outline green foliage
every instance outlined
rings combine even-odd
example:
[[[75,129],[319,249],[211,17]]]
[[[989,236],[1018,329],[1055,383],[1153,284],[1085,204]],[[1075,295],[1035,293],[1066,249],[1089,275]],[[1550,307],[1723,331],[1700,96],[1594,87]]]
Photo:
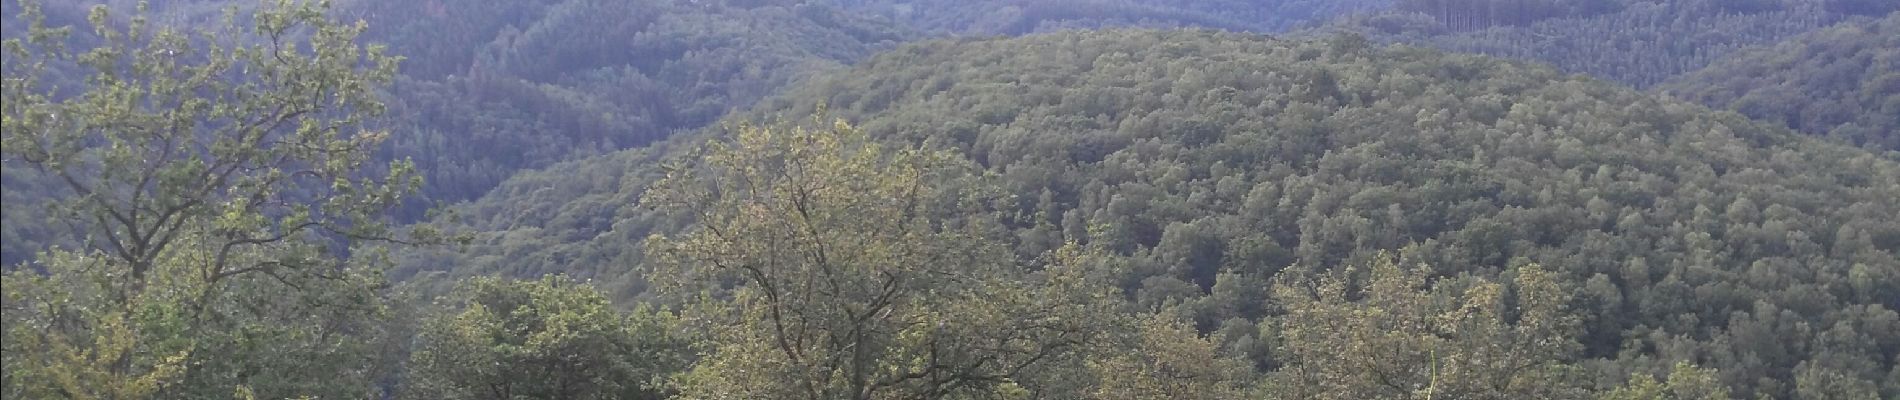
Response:
[[[143,281],[133,281],[122,261],[103,253],[45,252],[31,268],[5,272],[6,398],[218,398],[241,390],[271,399],[302,396],[361,397],[371,394],[371,382],[390,372],[375,352],[387,342],[407,340],[383,329],[387,308],[379,289],[385,284],[373,268],[341,267],[333,271],[254,273],[218,277],[203,268],[215,263],[209,243],[193,235],[182,239],[155,262]],[[232,257],[243,263],[267,263],[271,254],[249,251]]]
[[[1728,56],[1703,69],[1675,79],[1658,88],[1671,95],[1716,107],[1732,109],[1756,119],[1779,122],[1803,132],[1832,137],[1884,150],[1900,150],[1900,95],[1900,13],[1876,20],[1853,21],[1796,37],[1772,46],[1764,46]]]
[[[64,230],[67,226],[51,215],[51,201],[71,194],[63,190],[65,184],[48,175],[20,163],[0,161],[0,199],[0,204],[8,205],[0,210],[0,218],[7,222],[0,225],[0,249],[0,268],[18,265],[32,258],[35,252],[56,247],[72,249],[77,237]]]
[[[122,19],[99,5],[88,17],[96,41],[66,41],[68,29],[46,26],[38,3],[21,2],[19,20],[31,22],[23,36],[6,38],[3,142],[9,176],[23,169],[69,196],[52,198],[47,219],[66,222],[75,250],[45,251],[43,261],[6,270],[6,386],[9,398],[205,398],[247,394],[268,397],[367,397],[371,380],[382,373],[371,349],[387,340],[376,323],[384,309],[372,251],[346,258],[347,241],[429,242],[438,239],[427,228],[391,229],[379,214],[417,186],[406,164],[394,163],[381,178],[367,175],[365,164],[385,134],[359,131],[359,125],[382,110],[373,90],[393,76],[394,58],[354,43],[363,27],[330,22],[321,3],[270,1],[241,25],[234,10],[211,28],[191,31],[151,24],[145,7]],[[61,66],[79,66],[87,86],[75,92],[61,86]]]
[[[1509,285],[1472,277],[1429,280],[1430,269],[1401,267],[1392,258],[1380,257],[1364,271],[1352,268],[1310,280],[1282,279],[1273,286],[1274,299],[1287,313],[1270,325],[1281,343],[1275,354],[1285,365],[1267,379],[1273,397],[1292,399],[1440,398],[1583,398],[1583,389],[1574,385],[1572,361],[1582,347],[1575,341],[1580,323],[1568,309],[1573,292],[1553,274],[1533,264],[1515,268]]]
[[[5,276],[5,387],[6,398],[30,398],[121,399],[150,398],[183,375],[192,349],[177,342],[182,337],[166,337],[154,332],[179,325],[179,303],[193,291],[188,282],[177,288],[159,286],[135,299],[118,300],[108,299],[114,288],[97,285],[110,280],[94,258],[68,253],[51,255],[42,261],[49,271],[45,276],[32,272],[9,271]],[[41,332],[41,327],[78,326],[77,331]],[[115,303],[125,303],[129,307],[114,307]]]
[[[1401,0],[1395,5],[1397,9],[1431,15],[1441,23],[1453,30],[1468,30],[1500,25],[1522,25],[1544,19],[1556,17],[1587,17],[1614,11],[1622,6],[1616,0],[1583,0],[1565,1],[1543,0]]]
[[[1665,381],[1658,381],[1655,377],[1639,374],[1631,377],[1631,382],[1626,386],[1617,388],[1598,397],[1601,400],[1722,400],[1731,398],[1729,391],[1716,380],[1715,374],[1708,370],[1680,361],[1671,369]]]
[[[681,336],[674,315],[641,307],[626,314],[614,310],[600,291],[551,275],[537,281],[508,281],[491,277],[465,281],[453,295],[455,309],[441,310],[423,322],[409,366],[403,397],[419,399],[666,399],[663,380],[690,362],[687,339]]]
[[[1250,369],[1243,361],[1221,355],[1216,344],[1193,330],[1192,326],[1160,316],[1141,321],[1133,341],[1115,343],[1117,347],[1100,349],[1097,354],[1109,355],[1091,361],[1088,365],[1099,381],[1096,389],[1086,398],[1103,400],[1118,399],[1202,399],[1208,400],[1241,398],[1251,378]]]
[[[1344,17],[1319,31],[1345,30],[1362,33],[1381,42],[1411,44],[1458,52],[1476,53],[1552,64],[1567,72],[1581,73],[1644,88],[1699,69],[1747,47],[1771,43],[1837,23],[1849,14],[1836,12],[1817,1],[1691,0],[1653,1],[1505,1],[1423,0],[1405,2],[1420,12],[1398,10]],[[1564,5],[1548,12],[1523,15],[1508,12],[1497,18],[1486,3],[1535,3]],[[1478,9],[1440,11],[1432,3],[1478,3]],[[1764,3],[1761,7],[1739,6],[1743,3]]]
[[[1138,399],[1323,398],[1882,398],[1900,392],[1900,158],[1794,135],[1787,129],[1538,67],[1378,43],[1396,42],[1540,61],[1641,87],[1667,81],[1666,93],[1875,149],[1893,149],[1893,28],[1892,4],[1856,0],[914,1],[431,0],[324,3],[282,1],[224,9],[226,1],[6,3],[2,261],[6,263],[0,398],[854,398]],[[380,214],[395,205],[401,220],[421,219],[426,202],[476,198],[457,210],[474,246],[400,251],[393,275],[426,294],[452,290],[448,306],[420,308],[389,300],[376,242],[432,243],[444,240],[428,225],[396,230]],[[1010,34],[1119,26],[1270,30],[1388,4],[1323,29],[1363,33],[1287,40],[1201,31],[1066,32],[1013,39],[954,39],[869,54],[919,36],[863,11],[939,34]],[[697,129],[743,108],[731,121],[815,114],[815,123]],[[354,45],[359,36],[387,42],[394,52]]]
[[[1001,34],[1012,35],[1080,28],[1138,27],[1193,27],[1243,31],[1282,31],[1300,24],[1320,21],[1352,12],[1384,8],[1392,2],[1387,0],[1064,0],[1030,2],[995,0],[943,1],[859,0],[836,0],[846,8],[887,17],[927,31],[983,35]]]
[[[283,2],[275,13],[262,12],[248,32],[231,29],[186,33],[167,27],[147,27],[141,15],[122,31],[110,24],[106,7],[93,9],[94,28],[105,41],[99,46],[69,53],[58,29],[38,28],[27,39],[7,39],[5,152],[12,164],[28,166],[59,181],[71,197],[59,200],[55,212],[78,230],[96,235],[88,245],[118,258],[138,281],[172,242],[189,232],[199,232],[222,253],[210,275],[227,275],[278,267],[293,269],[321,262],[306,253],[255,268],[227,263],[228,253],[258,248],[280,248],[288,254],[323,252],[320,243],[301,243],[304,235],[321,232],[364,239],[393,237],[391,231],[368,216],[398,202],[400,195],[419,184],[406,163],[392,163],[387,177],[367,180],[358,175],[372,150],[387,134],[355,131],[355,127],[382,110],[372,88],[392,77],[395,60],[374,47],[366,50],[352,43],[362,27],[329,24],[319,9]],[[89,69],[87,92],[73,97],[56,97],[41,77],[52,63],[69,59]],[[299,29],[308,29],[308,44],[298,45]],[[186,57],[203,52],[208,59]]]
[[[1891,158],[1809,141],[1772,127],[1542,69],[1405,48],[1367,48],[1347,38],[1291,43],[1217,35],[1166,32],[1055,35],[1018,40],[926,45],[873,60],[860,72],[813,84],[768,107],[796,113],[822,101],[877,136],[903,141],[930,140],[963,149],[1016,193],[1053,192],[1053,213],[1032,201],[1018,201],[1016,214],[1078,214],[1084,235],[1062,238],[1119,250],[1133,262],[1125,289],[1138,292],[1174,279],[1207,289],[1219,282],[1202,264],[1243,276],[1331,269],[1399,248],[1442,273],[1496,274],[1520,256],[1580,282],[1599,276],[1612,290],[1592,293],[1579,318],[1594,322],[1582,335],[1583,357],[1605,357],[1642,366],[1644,350],[1682,346],[1750,368],[1722,368],[1724,381],[1745,395],[1786,396],[1802,359],[1839,358],[1873,362],[1853,379],[1877,381],[1885,359],[1791,327],[1803,321],[1823,326],[1881,316],[1824,310],[1895,309],[1883,283],[1850,290],[1849,275],[1881,276],[1895,269],[1892,217],[1898,170]],[[1202,330],[1238,315],[1189,297]],[[1879,328],[1848,323],[1875,343],[1892,343]],[[1742,361],[1763,347],[1777,348],[1773,355]],[[1699,336],[1709,331],[1734,331],[1732,339]],[[931,82],[905,89],[881,82]]]
[[[1267,371],[1282,367],[1265,327],[1280,317],[1263,288],[1283,273],[1294,279],[1323,276],[1346,265],[1368,265],[1383,251],[1402,251],[1409,263],[1433,266],[1430,276],[1467,276],[1509,286],[1516,267],[1533,262],[1576,288],[1568,313],[1580,326],[1568,336],[1582,347],[1559,358],[1586,382],[1621,382],[1633,372],[1660,373],[1681,360],[1715,367],[1718,378],[1739,396],[1793,397],[1802,361],[1815,361],[1855,382],[1881,382],[1893,367],[1897,338],[1887,328],[1900,271],[1896,251],[1900,166],[1890,157],[1816,141],[1770,125],[1538,67],[1406,47],[1376,47],[1350,37],[1293,41],[1206,32],[1119,31],[1051,34],[1014,39],[941,41],[908,46],[793,90],[742,117],[809,114],[822,103],[873,138],[896,146],[954,150],[992,175],[1002,192],[1020,194],[968,214],[1003,222],[1004,258],[1031,259],[1071,241],[1106,253],[1100,273],[1140,306],[1186,319],[1201,332],[1223,331],[1220,348]],[[619,266],[651,263],[641,236],[678,232],[699,218],[658,212],[635,200],[667,173],[652,165],[716,134],[710,133],[522,175],[466,208],[479,242],[465,251],[408,253],[405,268],[466,274],[571,271],[600,280],[621,298],[641,298],[648,283]],[[1592,391],[1613,385],[1570,385]]]
[[[693,216],[697,224],[685,233],[648,239],[657,256],[653,278],[679,294],[703,293],[691,318],[708,333],[710,353],[677,381],[683,398],[796,398],[821,399],[960,398],[1011,391],[1035,373],[1074,356],[1099,333],[1110,292],[1072,281],[1083,276],[1068,268],[1050,267],[1046,279],[1034,282],[992,238],[998,225],[982,217],[981,207],[997,198],[966,180],[967,168],[950,153],[912,148],[887,149],[848,124],[840,122],[826,128],[740,126],[731,143],[715,142],[695,164],[674,166],[642,203]],[[951,223],[945,216],[967,217]]]
[[[404,74],[392,91],[392,131],[402,132],[381,151],[384,159],[413,158],[429,180],[422,193],[430,200],[458,201],[476,198],[519,170],[541,168],[562,161],[646,145],[680,130],[702,127],[734,108],[743,108],[800,78],[839,68],[914,35],[898,27],[817,5],[738,7],[665,0],[611,1],[599,0],[531,1],[432,0],[356,2],[343,11],[368,20],[370,37],[389,42],[394,53],[405,55]],[[403,216],[421,218],[420,207],[410,207]]]

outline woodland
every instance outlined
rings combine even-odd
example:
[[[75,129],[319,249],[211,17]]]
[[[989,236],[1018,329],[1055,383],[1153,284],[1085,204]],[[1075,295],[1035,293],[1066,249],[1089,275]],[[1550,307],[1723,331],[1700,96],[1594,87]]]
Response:
[[[4,0],[0,174],[0,399],[1898,399],[1900,389],[1900,3],[1884,0],[327,0]]]

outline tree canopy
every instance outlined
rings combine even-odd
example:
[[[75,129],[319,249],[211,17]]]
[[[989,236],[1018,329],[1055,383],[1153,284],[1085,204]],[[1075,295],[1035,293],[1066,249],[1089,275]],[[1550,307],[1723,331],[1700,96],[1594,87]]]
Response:
[[[1553,64],[1563,71],[1586,74],[1644,89],[1681,74],[1692,72],[1741,49],[1772,43],[1835,24],[1855,14],[1816,0],[1713,0],[1503,1],[1422,0],[1402,2],[1413,6],[1340,18],[1318,31],[1327,32],[1344,30],[1362,33],[1381,42],[1414,44],[1448,51],[1474,53]],[[1494,9],[1491,4],[1524,4]]]
[[[392,227],[382,213],[418,187],[411,164],[398,162],[372,169],[371,154],[387,134],[362,128],[384,109],[374,91],[393,77],[396,60],[379,47],[356,44],[363,27],[330,21],[321,5],[287,0],[266,3],[242,20],[234,9],[219,25],[192,30],[152,23],[146,9],[118,18],[106,7],[93,7],[87,17],[96,41],[69,48],[68,28],[48,26],[37,2],[20,3],[25,34],[4,41],[4,161],[10,172],[26,171],[64,194],[48,200],[47,219],[75,234],[72,248],[43,248],[34,262],[4,270],[4,397],[11,398],[139,399],[224,397],[366,397],[387,366],[375,351],[392,338],[382,330],[386,286],[368,243],[432,243],[444,239],[425,226]],[[68,92],[60,86],[66,66],[77,65],[86,87]]]
[[[47,3],[6,0],[0,147],[0,399],[286,398],[521,399],[1201,399],[1526,398],[1549,399],[1900,399],[1900,152],[1895,151],[1897,2],[1852,0],[1200,0],[908,1],[886,0],[339,0],[95,0]]]
[[[809,114],[823,105],[877,139],[954,151],[997,178],[1011,200],[998,203],[1016,259],[1030,259],[1073,242],[1108,252],[1117,266],[1113,278],[1133,302],[1182,315],[1203,332],[1224,331],[1223,350],[1244,356],[1262,370],[1287,369],[1290,356],[1269,345],[1285,339],[1272,327],[1287,307],[1261,288],[1278,279],[1314,279],[1349,265],[1369,265],[1382,252],[1396,251],[1402,265],[1426,264],[1435,278],[1465,274],[1499,283],[1532,262],[1565,282],[1577,348],[1550,358],[1581,370],[1576,387],[1593,391],[1637,373],[1664,374],[1679,362],[1716,366],[1719,379],[1742,396],[1793,396],[1806,378],[1878,384],[1893,367],[1891,329],[1900,228],[1892,225],[1900,172],[1893,158],[1810,139],[1778,127],[1534,66],[1407,47],[1377,47],[1349,35],[1322,40],[1287,40],[1204,32],[1115,31],[1041,35],[1017,39],[940,41],[907,46],[764,103],[749,118]],[[464,252],[411,254],[406,268],[464,274],[537,274],[564,270],[601,280],[629,299],[644,292],[644,276],[613,266],[649,263],[639,237],[682,229],[694,220],[652,211],[636,200],[663,174],[654,163],[696,146],[671,144],[523,174],[468,209],[480,243]]]
[[[1704,69],[1681,76],[1657,88],[1671,95],[1715,107],[1735,110],[1756,119],[1783,123],[1802,132],[1833,137],[1878,149],[1900,150],[1900,13],[1875,20],[1854,21],[1796,37],[1782,43],[1747,50],[1725,58]]]

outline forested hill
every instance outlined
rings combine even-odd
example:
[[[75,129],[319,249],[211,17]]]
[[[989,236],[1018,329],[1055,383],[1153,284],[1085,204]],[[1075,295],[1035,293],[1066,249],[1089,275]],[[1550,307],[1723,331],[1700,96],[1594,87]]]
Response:
[[[1361,32],[1383,42],[1415,44],[1450,51],[1476,53],[1552,64],[1567,72],[1584,73],[1642,88],[1657,84],[1676,76],[1697,70],[1742,48],[1774,43],[1787,38],[1826,27],[1853,16],[1882,16],[1900,9],[1900,2],[1859,0],[1668,0],[1516,1],[1464,0],[1403,0],[1390,10],[1341,18],[1320,31],[1344,30]]]
[[[1223,353],[1251,360],[1271,388],[1321,384],[1346,398],[1383,397],[1386,386],[1424,388],[1425,343],[1311,332],[1321,322],[1405,332],[1401,320],[1438,309],[1372,292],[1314,303],[1265,289],[1374,264],[1390,251],[1404,265],[1424,265],[1440,290],[1474,280],[1509,281],[1532,263],[1557,274],[1566,301],[1551,326],[1517,326],[1550,335],[1525,348],[1533,336],[1468,337],[1455,357],[1501,357],[1537,367],[1470,372],[1470,379],[1535,380],[1537,388],[1497,395],[1516,398],[1559,398],[1618,385],[1632,374],[1664,374],[1679,361],[1704,366],[1737,398],[1873,398],[1900,393],[1900,315],[1900,165],[1894,158],[1796,134],[1786,128],[1541,67],[1410,47],[1382,47],[1348,36],[1309,41],[1195,31],[1099,31],[1034,35],[1015,39],[945,40],[905,46],[765,102],[745,119],[807,116],[822,105],[882,140],[951,149],[981,167],[1012,199],[992,206],[1006,218],[1015,255],[1031,260],[1070,241],[1111,254],[1112,274],[1134,305],[1183,315],[1204,332],[1217,332]],[[603,283],[624,299],[642,294],[643,238],[690,223],[640,203],[641,194],[664,174],[655,161],[686,156],[694,141],[722,138],[717,129],[666,147],[611,154],[519,175],[464,209],[478,237],[471,247],[406,254],[402,274],[444,270],[448,276],[573,274]],[[1358,301],[1399,314],[1326,314],[1306,306]],[[1525,353],[1486,353],[1482,349],[1535,349]]]
[[[736,109],[742,109],[801,78],[837,69],[920,35],[882,19],[860,16],[831,6],[800,4],[699,3],[670,0],[432,0],[424,1],[343,1],[332,10],[336,18],[365,21],[365,40],[388,45],[390,53],[404,56],[398,79],[386,90],[388,112],[375,127],[394,133],[378,152],[380,160],[413,160],[424,179],[424,188],[395,213],[399,221],[421,220],[430,206],[476,199],[516,172],[587,156],[644,146],[679,131],[699,128]],[[71,244],[61,225],[44,214],[44,201],[62,195],[58,186],[28,169],[9,165],[6,171],[4,238],[0,238],[0,261],[13,265],[54,244]],[[89,1],[46,4],[47,25],[74,27],[73,47],[96,43],[86,23],[89,6],[105,2],[119,12],[109,15],[114,25],[125,25],[134,1]],[[243,16],[256,2],[157,1],[149,4],[154,22],[179,26],[206,25],[218,19],[226,7],[243,5]],[[80,68],[67,66],[52,70],[54,85],[70,92],[85,87]],[[17,20],[18,2],[5,0],[7,38],[21,37],[29,23]]]
[[[1763,399],[1900,399],[1900,156],[1892,142],[1900,111],[1893,0],[347,0],[3,0],[0,128],[0,400],[53,398],[700,399]]]
[[[1149,27],[1196,27],[1243,31],[1275,32],[1355,12],[1378,10],[1390,6],[1392,0],[974,0],[952,1],[918,0],[835,0],[839,5],[864,13],[883,16],[926,31],[973,35],[1014,35],[1063,29],[1140,26]]]
[[[476,198],[513,173],[579,157],[641,146],[683,129],[694,129],[771,94],[796,79],[843,66],[898,43],[938,35],[1020,34],[1064,29],[1126,26],[1211,28],[1233,31],[1273,32],[1336,21],[1319,31],[1353,30],[1377,40],[1552,63],[1561,69],[1645,87],[1702,67],[1735,50],[1818,29],[1854,15],[1884,15],[1900,3],[1860,0],[1686,0],[1682,1],[1602,0],[1576,2],[1460,0],[1248,1],[1205,0],[921,1],[873,0],[798,1],[560,0],[513,1],[483,0],[374,1],[346,0],[336,5],[337,18],[363,19],[370,28],[366,39],[388,44],[392,53],[404,56],[403,79],[391,89],[392,131],[400,132],[385,150],[385,159],[414,158],[427,176],[424,198],[448,202]],[[202,23],[215,20],[225,5],[256,6],[222,1],[159,1],[150,3],[163,23]],[[54,25],[84,24],[85,4],[104,2],[126,10],[133,2],[93,0],[53,4],[48,11]],[[414,202],[404,217],[419,217],[422,204]],[[26,25],[16,22],[7,27],[10,36]],[[518,149],[503,155],[484,150],[493,148]]]
[[[387,43],[394,54],[404,55],[403,78],[392,87],[392,130],[403,132],[385,149],[389,159],[413,158],[428,177],[424,194],[431,200],[455,202],[478,197],[518,170],[538,168],[574,158],[642,146],[683,129],[698,128],[734,109],[741,109],[802,77],[839,68],[916,36],[907,29],[879,19],[860,17],[833,7],[792,2],[691,2],[668,0],[421,0],[417,1],[359,1],[341,6],[340,14],[368,21],[370,40]]]
[[[1753,118],[1784,123],[1799,130],[1887,150],[1900,150],[1900,12],[1880,19],[1854,21],[1812,33],[1805,34],[1782,43],[1750,49],[1725,58],[1704,69],[1677,78],[1658,88],[1674,96],[1740,112]]]

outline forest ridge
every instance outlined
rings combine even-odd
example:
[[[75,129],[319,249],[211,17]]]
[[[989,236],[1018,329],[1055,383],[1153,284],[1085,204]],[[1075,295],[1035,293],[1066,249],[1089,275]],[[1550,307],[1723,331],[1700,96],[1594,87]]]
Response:
[[[5,0],[0,208],[0,398],[7,399],[1685,399],[1900,399],[1900,85],[1900,3],[1881,0],[975,0],[337,0]]]

